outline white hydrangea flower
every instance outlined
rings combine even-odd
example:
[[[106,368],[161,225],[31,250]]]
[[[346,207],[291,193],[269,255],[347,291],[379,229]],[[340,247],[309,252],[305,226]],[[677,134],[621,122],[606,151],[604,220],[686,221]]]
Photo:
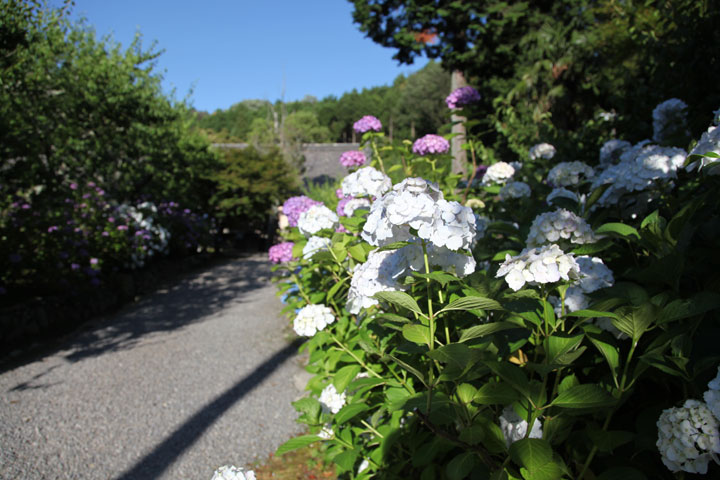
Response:
[[[298,219],[298,227],[301,233],[306,236],[310,236],[324,229],[332,229],[334,230],[338,223],[339,219],[336,213],[323,205],[314,205],[307,210],[301,213]]]
[[[627,141],[616,139],[612,139],[605,142],[601,148],[599,154],[599,161],[601,165],[609,165],[617,162],[622,154],[628,149],[632,148],[632,144]]]
[[[515,171],[515,173],[519,172],[522,168],[523,167],[523,163],[518,161],[511,161],[513,162],[509,162],[509,164]]]
[[[504,277],[510,288],[516,291],[520,290],[526,283],[532,285],[552,283],[562,280],[577,280],[580,275],[579,267],[571,253],[565,254],[558,245],[552,244],[537,248],[526,248],[518,255],[512,258],[508,253],[504,262],[498,270],[496,277]]]
[[[312,258],[315,254],[321,251],[328,251],[331,245],[331,241],[329,238],[316,236],[311,236],[303,248],[303,259],[308,259]]]
[[[594,189],[606,184],[612,185],[603,194],[598,201],[598,205],[615,205],[623,195],[632,192],[643,191],[654,185],[658,181],[667,181],[677,177],[676,170],[683,165],[687,154],[683,149],[662,147],[655,145],[647,145],[645,141],[624,152],[620,158],[620,163],[607,167],[596,176],[591,187]]]
[[[720,155],[720,127],[710,126],[707,131],[703,133],[700,139],[694,148],[690,151],[690,155],[695,154],[703,155],[712,152]],[[720,159],[708,157],[704,157],[689,164],[686,168],[687,171],[693,171],[697,166],[699,170],[710,164],[718,161]],[[717,168],[713,168],[710,172],[714,175],[720,174],[720,172]]]
[[[400,281],[406,273],[408,267],[406,258],[401,250],[394,250],[382,251],[374,250],[369,254],[366,262],[356,267],[353,273],[348,293],[346,309],[353,314],[359,314],[362,308],[368,308],[379,303],[377,299],[373,298],[374,294],[383,291],[397,291],[403,289]]]
[[[357,473],[358,475],[369,467],[370,464],[369,463],[368,459],[363,459],[360,465],[359,465]]]
[[[563,162],[559,163],[549,171],[547,179],[548,183],[555,187],[575,186],[581,183],[581,176],[584,176],[586,181],[594,176],[594,171],[591,167],[584,163],[579,161],[574,161],[572,162]]]
[[[527,183],[516,181],[511,182],[503,186],[499,192],[499,198],[503,201],[511,199],[516,199],[520,198],[529,197],[531,193],[530,187]]]
[[[226,465],[219,468],[215,471],[213,476],[210,480],[256,480],[256,476],[252,470],[245,471],[241,468]]]
[[[614,279],[612,271],[606,266],[601,258],[584,255],[584,256],[575,257],[580,269],[580,278],[577,285],[586,293],[591,293],[600,289],[609,287],[614,285]]]
[[[372,197],[380,197],[392,188],[392,182],[388,176],[372,167],[363,167],[343,178],[341,185],[342,192],[344,196],[361,197],[367,196]]]
[[[482,185],[503,184],[512,178],[515,172],[515,168],[511,165],[505,162],[498,162],[489,166],[482,179]]]
[[[526,243],[528,247],[533,247],[549,243],[555,243],[566,240],[570,243],[576,244],[595,243],[597,239],[589,225],[586,221],[572,212],[564,209],[558,209],[553,212],[548,212],[538,215],[532,222]]]
[[[675,98],[671,98],[657,105],[652,113],[653,121],[653,140],[659,144],[679,136],[679,137],[690,135],[687,126],[687,104],[681,100]]]
[[[444,199],[442,193],[436,185],[421,178],[408,178],[393,187],[393,190],[374,202],[362,233],[362,238],[373,245],[380,246],[399,241],[408,241],[412,239],[411,228],[417,230],[419,237],[439,246],[446,246],[452,249],[469,248],[475,235],[475,219],[472,209],[463,206],[457,202],[449,202]]]
[[[508,406],[503,409],[503,414],[499,417],[500,427],[508,447],[513,443],[526,437],[528,427],[528,423],[517,414],[512,406]],[[533,424],[528,437],[536,439],[542,439],[542,424],[540,420],[536,419]]]
[[[552,204],[556,198],[566,198],[571,200],[575,202],[579,202],[580,200],[577,194],[563,187],[555,188],[550,192],[546,199],[547,204]]]
[[[425,237],[426,233],[419,229],[419,237],[429,239],[432,244],[438,247],[446,247],[452,250],[467,249],[471,246],[476,234],[476,226],[475,222],[476,218],[471,208],[463,206],[459,203],[454,201],[450,202],[440,198],[435,205],[434,219],[431,228],[429,236]]]
[[[704,399],[708,407],[719,422],[720,422],[720,367],[718,367],[718,372],[715,378],[708,383],[708,390],[704,394]]]
[[[555,156],[556,150],[554,146],[548,143],[541,143],[537,144],[530,148],[529,153],[529,157],[531,160],[535,160],[539,158],[551,159]]]
[[[338,393],[334,385],[331,383],[322,390],[319,400],[320,403],[324,412],[330,412],[336,415],[346,403],[346,392]]]
[[[715,454],[720,453],[720,435],[718,431],[718,421],[707,406],[703,403],[696,400],[687,400],[683,406],[664,410],[657,421],[658,437],[656,444],[660,452],[662,461],[669,470],[673,472],[683,471],[703,474],[707,473],[708,464]]]
[[[336,320],[330,308],[321,304],[310,304],[300,309],[295,318],[293,324],[293,328],[298,335],[310,337],[314,336],[317,332],[322,330],[327,326]]]

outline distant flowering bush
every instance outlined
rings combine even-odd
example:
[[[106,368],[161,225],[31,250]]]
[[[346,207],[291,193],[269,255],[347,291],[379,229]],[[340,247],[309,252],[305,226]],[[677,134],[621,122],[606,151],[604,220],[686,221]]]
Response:
[[[284,242],[271,246],[268,252],[269,258],[271,262],[276,263],[285,263],[291,261],[293,258],[292,251],[294,246],[294,242]]]
[[[577,185],[583,181],[592,179],[594,174],[594,170],[586,164],[582,162],[574,161],[576,162],[563,162],[559,163],[549,171],[547,178],[548,183],[555,187],[565,187]]]
[[[445,101],[449,109],[455,109],[475,103],[481,99],[481,95],[471,86],[465,86],[454,90],[451,94],[446,97]]]
[[[428,134],[416,140],[413,144],[412,149],[415,154],[423,156],[427,155],[448,153],[450,147],[449,142],[441,136],[432,134]]]
[[[554,146],[548,143],[541,143],[537,144],[530,148],[529,152],[529,156],[530,160],[545,159],[549,160],[555,156],[556,150]]]
[[[565,209],[558,209],[553,212],[548,212],[538,215],[532,222],[526,243],[529,247],[533,247],[550,243],[554,243],[566,241],[575,244],[579,244],[594,243],[597,239],[590,226],[586,221],[572,212]]]
[[[497,162],[487,168],[482,178],[482,184],[484,185],[501,184],[506,182],[512,178],[515,173],[515,168],[506,162]]]
[[[501,200],[508,200],[512,199],[525,198],[530,196],[531,192],[530,186],[527,183],[515,181],[516,182],[510,182],[505,185],[500,189],[499,196]]]
[[[341,165],[349,168],[352,167],[356,167],[365,165],[367,163],[367,159],[364,153],[360,151],[349,151],[341,154],[339,161]]]
[[[382,125],[380,121],[375,117],[370,115],[366,115],[361,118],[353,124],[353,128],[356,133],[362,134],[370,131],[379,132],[382,130]]]
[[[652,113],[653,121],[653,141],[660,143],[671,141],[676,138],[684,138],[690,135],[687,126],[687,104],[681,100],[676,98],[671,98],[657,105]]]
[[[580,269],[572,254],[565,254],[555,243],[537,248],[524,249],[518,256],[511,257],[508,253],[504,262],[497,271],[497,277],[504,277],[510,288],[516,291],[522,288],[526,283],[534,286],[559,282],[563,280],[567,281],[580,279]]]

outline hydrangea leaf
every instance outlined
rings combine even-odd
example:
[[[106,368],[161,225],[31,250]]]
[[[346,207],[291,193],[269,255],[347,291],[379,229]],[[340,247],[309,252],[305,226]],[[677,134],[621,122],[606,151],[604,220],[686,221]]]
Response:
[[[537,470],[544,465],[552,461],[552,449],[548,442],[540,439],[529,438],[525,438],[515,442],[510,445],[509,452],[511,457],[514,462],[532,472]]]
[[[582,384],[571,387],[559,394],[550,404],[562,408],[576,409],[595,408],[605,407],[613,404],[615,400],[610,394],[599,386],[594,384]]]
[[[430,345],[430,341],[429,328],[423,325],[417,324],[405,324],[402,329],[403,337],[409,341],[415,343],[422,345]]]
[[[640,238],[638,231],[633,227],[629,225],[623,223],[617,222],[611,222],[602,225],[595,230],[595,234],[607,234],[605,233],[616,234],[624,238],[631,237]]]
[[[462,333],[459,341],[462,342],[489,335],[503,330],[523,328],[513,322],[502,321],[504,322],[496,322],[474,326],[462,331]]]
[[[367,404],[363,403],[352,403],[344,406],[335,416],[335,422],[338,424],[342,424],[353,418],[358,415],[365,412],[370,408]]]
[[[348,365],[339,369],[333,378],[333,382],[338,392],[344,391],[349,383],[360,373],[361,367],[360,365]]]
[[[290,451],[298,449],[304,447],[313,443],[322,440],[316,435],[304,435],[292,438],[280,446],[276,451],[276,455],[281,455]]]
[[[503,308],[499,302],[488,298],[480,297],[463,297],[452,302],[436,313],[438,315],[444,312],[456,310],[471,310],[475,309],[490,310],[503,310]]]
[[[466,452],[458,455],[450,461],[446,468],[446,472],[450,480],[463,480],[473,469],[476,462],[476,454],[472,452]]]
[[[413,297],[403,292],[390,291],[386,292],[378,292],[373,296],[377,299],[409,310],[421,316],[424,316],[419,306]]]

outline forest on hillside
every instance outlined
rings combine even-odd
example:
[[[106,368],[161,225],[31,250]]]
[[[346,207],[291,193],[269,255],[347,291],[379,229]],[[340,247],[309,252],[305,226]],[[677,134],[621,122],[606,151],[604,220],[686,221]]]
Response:
[[[350,142],[359,141],[351,125],[363,114],[373,114],[387,127],[389,138],[414,138],[430,133],[444,132],[443,125],[449,124],[450,117],[444,98],[450,91],[450,75],[438,63],[431,61],[422,69],[408,76],[398,75],[391,85],[377,86],[348,92],[339,97],[329,96],[319,100],[309,95],[299,101],[290,102],[253,99],[237,103],[225,110],[217,110],[212,113],[196,111],[196,125],[209,133],[210,137],[221,142],[237,141],[249,143],[259,147],[271,144],[318,142]]]

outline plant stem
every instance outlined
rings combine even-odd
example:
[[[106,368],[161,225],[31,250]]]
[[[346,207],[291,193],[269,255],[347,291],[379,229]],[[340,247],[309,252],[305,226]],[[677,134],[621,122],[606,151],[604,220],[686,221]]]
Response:
[[[350,350],[335,337],[335,335],[331,334],[331,337],[340,348],[346,352],[368,372],[378,378],[384,378],[372,369],[371,369],[361,360]]]
[[[373,152],[379,163],[381,170],[384,174],[386,174],[383,163],[382,159],[377,148],[374,137],[371,140],[371,145]]]

